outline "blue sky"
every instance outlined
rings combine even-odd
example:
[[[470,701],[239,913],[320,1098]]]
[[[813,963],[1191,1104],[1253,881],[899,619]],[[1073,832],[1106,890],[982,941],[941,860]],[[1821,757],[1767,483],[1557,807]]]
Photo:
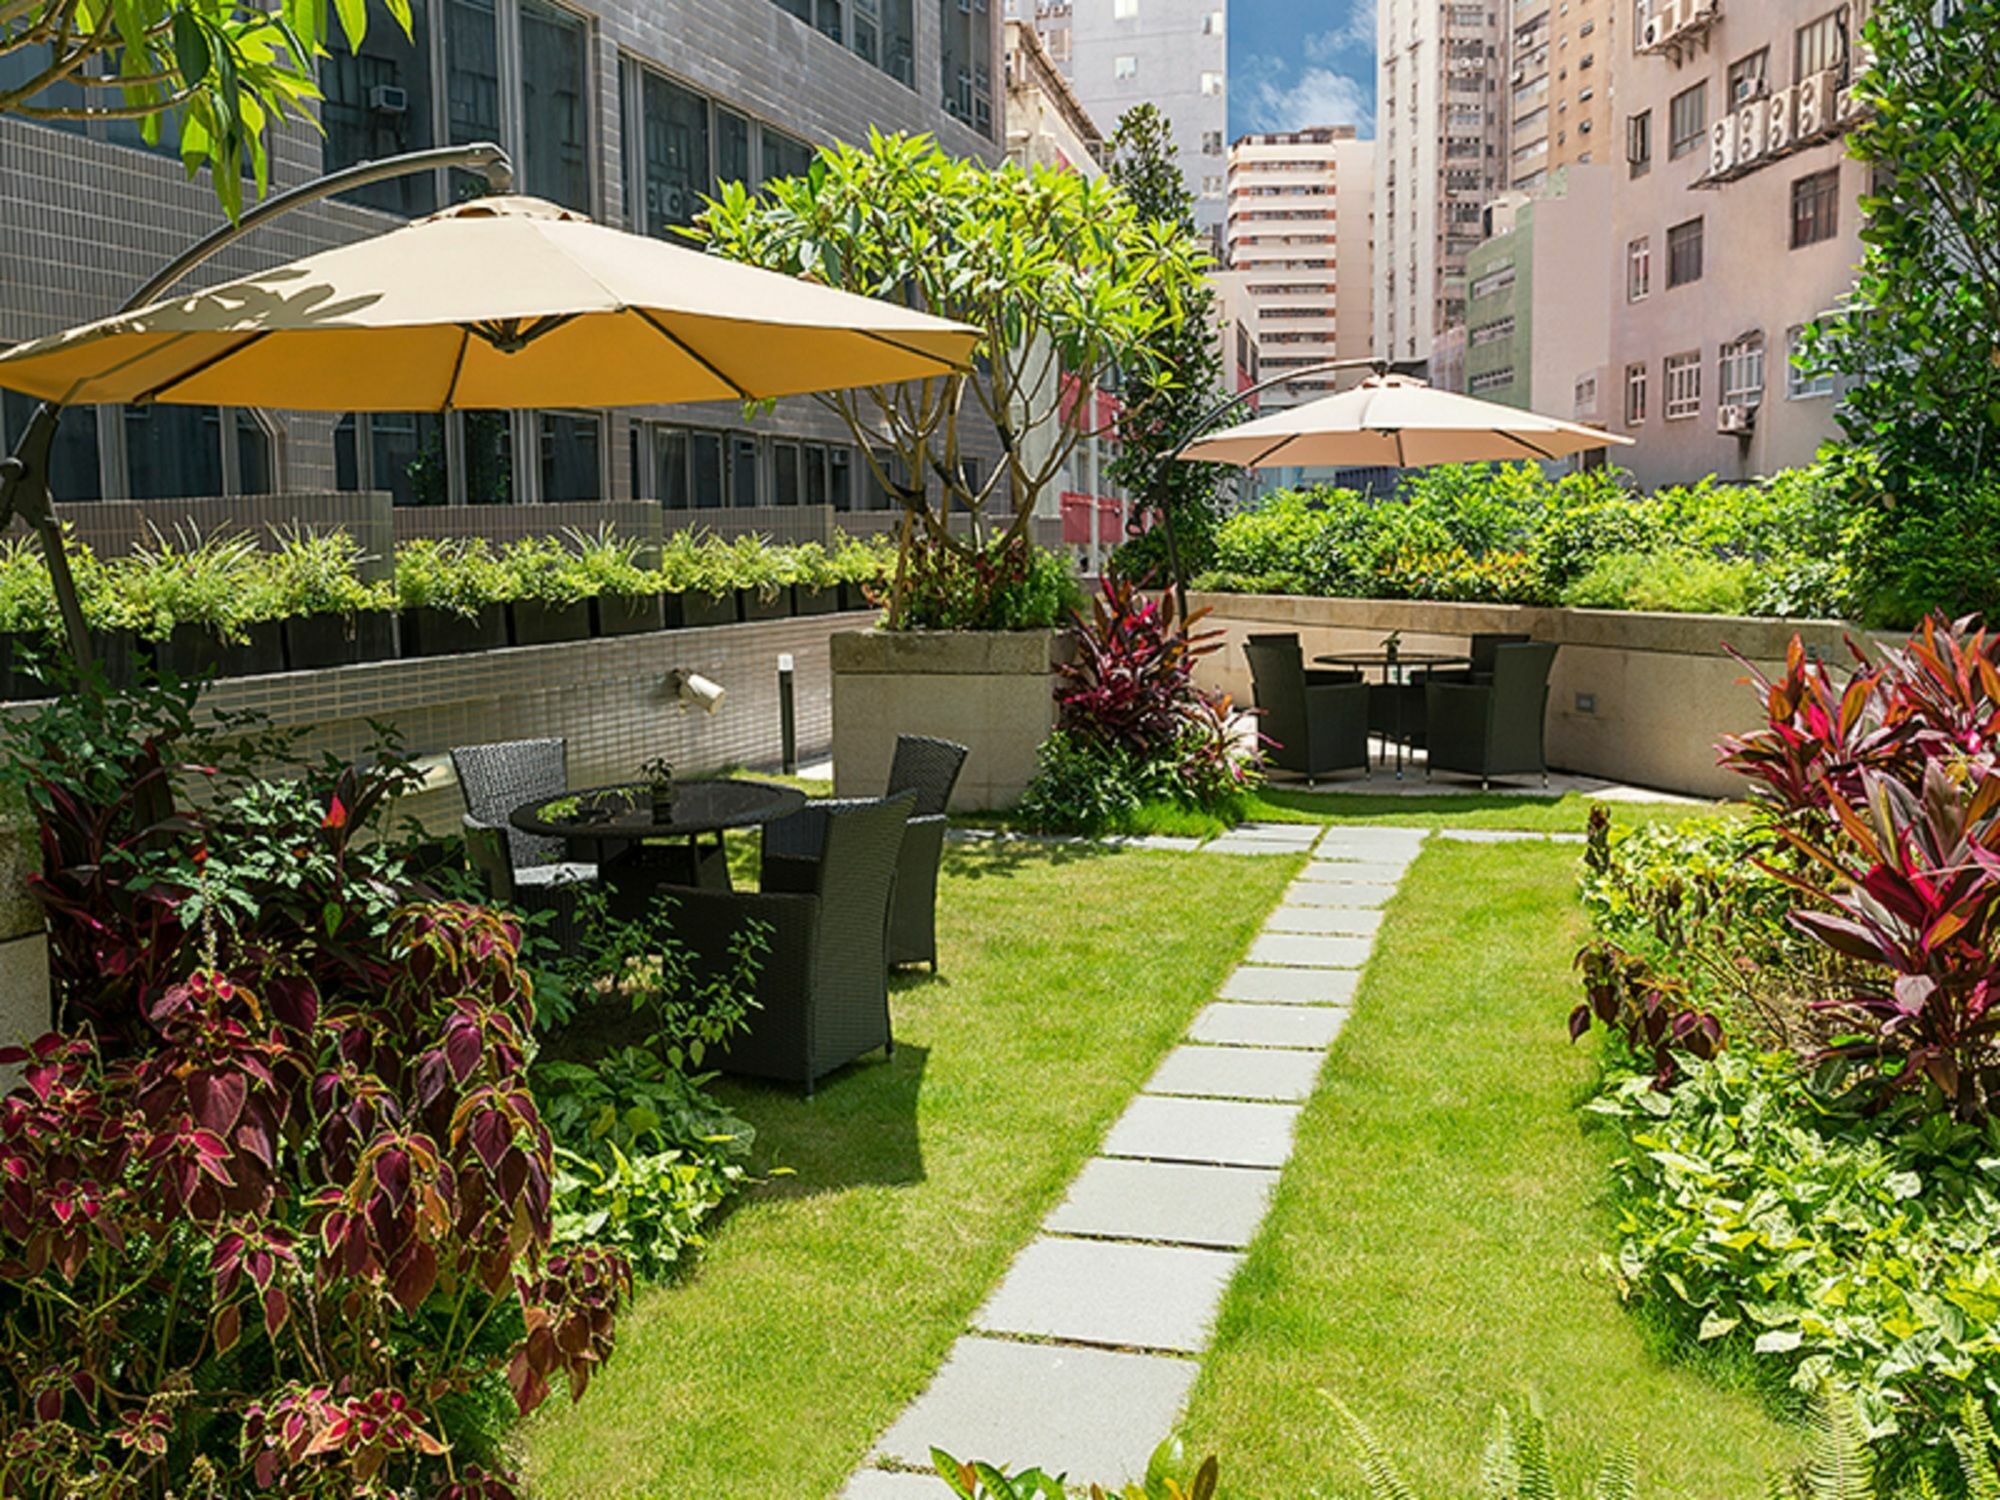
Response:
[[[1373,133],[1375,57],[1375,0],[1230,0],[1229,9],[1230,135],[1329,124],[1355,124],[1365,137]]]

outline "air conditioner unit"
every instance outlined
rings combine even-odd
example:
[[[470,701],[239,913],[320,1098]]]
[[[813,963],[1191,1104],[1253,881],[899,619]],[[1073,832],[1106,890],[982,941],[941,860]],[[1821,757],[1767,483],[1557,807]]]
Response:
[[[1648,52],[1656,50],[1664,44],[1670,34],[1669,16],[1663,13],[1649,16],[1645,23],[1641,34],[1639,51]],[[1670,11],[1676,8],[1670,5],[1665,9]]]
[[[1806,77],[1798,84],[1797,139],[1804,142],[1832,130],[1837,122],[1838,95],[1840,88],[1838,70],[1828,69]]]
[[[1840,89],[1837,96],[1835,113],[1837,121],[1845,126],[1867,112],[1867,107],[1861,101],[1852,85]]]
[[[1724,435],[1747,436],[1754,431],[1756,410],[1754,406],[1736,403],[1720,405],[1718,412],[1718,432]]]
[[[1773,156],[1790,149],[1795,140],[1796,91],[1793,87],[1775,91],[1765,106],[1767,114],[1765,140],[1766,149]]]
[[[1733,121],[1726,117],[1715,122],[1711,128],[1711,150],[1708,176],[1713,179],[1727,176],[1736,165],[1737,134]]]
[[[1736,132],[1736,158],[1738,166],[1747,167],[1759,160],[1765,154],[1766,138],[1766,112],[1762,104],[1752,103],[1738,111],[1735,118]]]
[[[369,109],[376,114],[399,115],[406,113],[408,108],[408,98],[406,90],[395,85],[379,84],[371,88],[369,94]]]

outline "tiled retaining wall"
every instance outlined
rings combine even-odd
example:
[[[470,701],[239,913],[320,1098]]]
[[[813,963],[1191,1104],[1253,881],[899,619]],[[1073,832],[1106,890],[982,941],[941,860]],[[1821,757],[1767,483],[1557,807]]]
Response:
[[[1717,767],[1715,745],[1722,736],[1752,728],[1759,719],[1742,664],[1725,649],[1731,646],[1768,672],[1780,667],[1793,634],[1827,660],[1845,661],[1847,626],[1834,622],[1441,603],[1198,593],[1189,604],[1214,610],[1207,624],[1227,632],[1227,648],[1203,659],[1201,676],[1245,705],[1255,701],[1241,644],[1249,633],[1296,631],[1307,656],[1340,651],[1379,651],[1390,632],[1398,630],[1407,651],[1463,651],[1472,632],[1513,632],[1560,644],[1550,683],[1546,746],[1551,767],[1673,792],[1718,797],[1741,795],[1741,780]]]

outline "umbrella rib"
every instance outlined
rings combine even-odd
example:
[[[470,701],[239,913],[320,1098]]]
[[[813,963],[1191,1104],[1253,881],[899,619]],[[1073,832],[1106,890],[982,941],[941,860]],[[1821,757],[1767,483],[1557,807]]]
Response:
[[[468,327],[461,325],[460,331],[461,337],[440,411],[448,411],[453,407],[464,364],[469,348],[471,333]]]
[[[653,329],[736,393],[744,402],[758,399],[708,359],[662,323],[644,308],[633,308],[634,312]]]
[[[925,359],[953,373],[961,373],[963,368],[931,352],[905,344],[900,341],[871,330],[857,329],[862,336],[918,358]]]
[[[1554,461],[1558,456],[1549,452],[1516,433],[1500,434],[1510,438],[1543,460]]]
[[[239,342],[183,370],[171,378],[135,396],[132,403],[141,405],[158,400],[162,395],[215,368],[262,341],[271,331],[267,329],[255,331]]]
[[[1288,434],[1260,453],[1250,461],[1241,466],[1248,469],[1258,469],[1272,456],[1288,445],[1292,439],[1292,435]]]

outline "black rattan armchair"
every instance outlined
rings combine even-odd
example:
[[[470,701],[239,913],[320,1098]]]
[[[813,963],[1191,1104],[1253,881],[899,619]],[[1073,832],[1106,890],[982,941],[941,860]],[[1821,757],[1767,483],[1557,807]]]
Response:
[[[938,963],[935,923],[936,897],[950,797],[968,752],[965,746],[947,740],[902,734],[897,741],[886,793],[891,796],[907,791],[916,794],[899,858],[889,942],[889,961],[893,965],[929,963],[934,972]],[[764,889],[801,890],[811,877],[805,868],[819,860],[824,823],[815,804],[795,815],[764,827],[762,839]]]
[[[1335,771],[1368,769],[1369,686],[1359,680],[1310,681],[1297,637],[1258,637],[1246,642],[1261,733],[1268,739],[1267,757],[1273,765],[1306,776],[1309,783]]]
[[[753,893],[666,886],[660,892],[674,901],[674,927],[702,970],[717,972],[729,961],[730,943],[746,921],[756,920],[770,929],[747,1030],[732,1039],[716,1060],[726,1071],[802,1084],[810,1097],[817,1079],[879,1047],[894,1050],[887,991],[887,945],[898,858],[915,793],[905,792],[893,798],[867,801],[819,801],[803,813],[819,825],[820,857],[788,865],[786,873],[802,882],[797,889],[772,889],[767,868],[766,889]]]
[[[1466,684],[1433,680],[1426,684],[1428,774],[1433,771],[1448,771],[1479,777],[1484,789],[1493,777],[1538,773],[1547,786],[1544,731],[1551,669],[1558,649],[1554,643],[1499,644],[1494,651],[1491,682]]]
[[[576,946],[577,886],[598,880],[597,864],[571,859],[562,840],[528,834],[512,826],[508,817],[517,806],[537,798],[560,796],[567,788],[566,741],[560,737],[458,747],[450,753],[467,809],[463,821],[468,861],[494,901],[530,912],[546,910],[555,913],[554,941],[567,950]]]

